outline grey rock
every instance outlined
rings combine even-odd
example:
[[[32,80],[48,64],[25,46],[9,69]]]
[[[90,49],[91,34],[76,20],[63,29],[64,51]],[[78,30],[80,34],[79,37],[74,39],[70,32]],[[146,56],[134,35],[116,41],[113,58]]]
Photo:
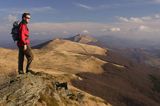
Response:
[[[17,75],[17,77],[9,79],[11,80],[1,85],[4,87],[0,88],[0,105],[11,106],[62,106],[70,105],[72,106],[80,104],[78,103],[80,102],[75,99],[71,99],[68,96],[68,89],[67,92],[63,89],[59,91],[56,90],[55,86],[55,82],[57,82],[56,77],[55,79],[52,75],[41,72],[36,72],[38,73],[30,73],[22,75]],[[69,91],[70,92],[72,93],[72,91]],[[75,97],[76,98],[79,96]]]

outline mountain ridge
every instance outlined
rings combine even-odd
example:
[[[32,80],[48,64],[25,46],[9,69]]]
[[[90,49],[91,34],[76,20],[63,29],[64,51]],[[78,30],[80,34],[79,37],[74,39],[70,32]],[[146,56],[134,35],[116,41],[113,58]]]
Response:
[[[101,98],[107,103],[114,106],[126,106],[130,105],[137,106],[148,106],[152,105],[157,106],[160,104],[158,100],[159,100],[159,93],[153,90],[155,84],[150,79],[150,75],[151,75],[158,80],[157,73],[155,70],[150,67],[143,64],[137,64],[124,57],[116,51],[95,46],[61,39],[55,39],[44,45],[39,49],[32,49],[35,55],[35,59],[33,63],[34,71],[43,71],[52,75],[57,76],[64,74],[63,81],[66,81],[77,88],[88,93]],[[1,57],[0,62],[1,62],[0,67],[5,76],[6,75],[12,76],[12,72],[16,73],[16,69],[17,65],[15,62],[18,50],[1,49],[1,47],[0,52]],[[76,76],[77,79],[73,79],[69,76]],[[86,49],[85,51],[82,47]]]

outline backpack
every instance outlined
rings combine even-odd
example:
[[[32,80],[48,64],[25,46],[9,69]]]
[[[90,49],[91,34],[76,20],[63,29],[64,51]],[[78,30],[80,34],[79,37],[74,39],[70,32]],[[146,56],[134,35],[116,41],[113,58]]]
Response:
[[[13,24],[13,26],[11,31],[12,39],[15,41],[13,42],[18,41],[19,41],[20,37],[19,39],[19,21],[15,21]]]

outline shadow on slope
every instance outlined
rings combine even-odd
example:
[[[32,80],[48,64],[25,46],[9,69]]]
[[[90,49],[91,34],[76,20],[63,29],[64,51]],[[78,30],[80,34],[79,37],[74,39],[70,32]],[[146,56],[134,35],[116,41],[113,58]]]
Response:
[[[100,97],[112,104],[114,106],[159,106],[160,104],[159,100],[160,98],[158,95],[153,92],[151,88],[151,84],[149,78],[147,68],[142,67],[137,65],[135,67],[134,63],[131,64],[125,61],[126,60],[117,60],[118,62],[122,62],[122,65],[126,66],[124,67],[119,67],[113,64],[116,60],[117,59],[110,59],[112,58],[111,55],[109,57],[99,56],[98,55],[95,57],[98,57],[106,61],[109,60],[113,60],[109,63],[107,63],[102,66],[102,67],[104,70],[104,72],[100,74],[95,74],[87,72],[85,73],[79,73],[76,75],[82,78],[82,80],[72,80],[72,84],[80,89],[85,91],[89,93]]]
[[[40,49],[45,46],[49,44],[49,43],[53,41],[54,40],[49,40],[47,41],[42,43],[38,45],[31,47],[34,49]]]

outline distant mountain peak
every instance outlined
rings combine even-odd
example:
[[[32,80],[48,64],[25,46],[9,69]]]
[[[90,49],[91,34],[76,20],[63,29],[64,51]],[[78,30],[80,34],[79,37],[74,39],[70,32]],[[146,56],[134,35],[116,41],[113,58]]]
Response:
[[[86,44],[92,42],[96,42],[97,40],[89,35],[79,34],[76,35],[72,37],[66,39],[69,40],[70,40],[75,42],[84,43]]]

